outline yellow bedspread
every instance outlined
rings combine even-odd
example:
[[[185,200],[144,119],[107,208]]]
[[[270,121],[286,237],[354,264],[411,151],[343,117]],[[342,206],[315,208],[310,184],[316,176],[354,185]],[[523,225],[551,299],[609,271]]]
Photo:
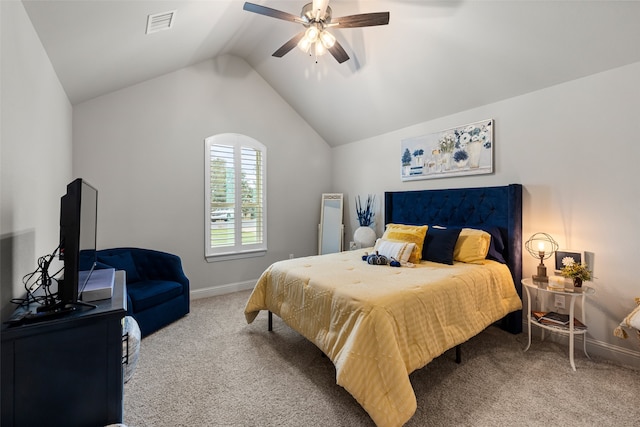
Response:
[[[412,268],[369,265],[362,260],[363,250],[275,262],[260,277],[245,307],[247,323],[252,323],[260,310],[269,310],[320,348],[335,363],[337,383],[351,393],[378,426],[401,426],[413,416],[418,405],[408,375],[449,349],[469,339],[508,313],[522,308],[508,268],[504,265],[489,260],[483,265],[457,263],[453,266],[424,262]]]

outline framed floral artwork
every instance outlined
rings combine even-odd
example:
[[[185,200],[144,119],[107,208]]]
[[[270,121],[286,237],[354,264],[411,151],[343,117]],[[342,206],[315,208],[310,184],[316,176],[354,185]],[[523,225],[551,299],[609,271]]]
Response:
[[[493,152],[494,148],[493,119],[487,119],[481,121],[422,136],[405,139],[401,141],[401,179],[405,181],[493,173]]]
[[[555,272],[559,274],[560,270],[566,265],[570,263],[575,263],[579,264],[584,262],[583,257],[581,252],[572,250],[563,249],[555,251]]]

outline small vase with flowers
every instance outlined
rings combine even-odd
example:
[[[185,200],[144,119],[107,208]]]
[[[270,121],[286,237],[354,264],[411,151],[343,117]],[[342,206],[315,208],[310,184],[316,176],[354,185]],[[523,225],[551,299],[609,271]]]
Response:
[[[585,263],[576,263],[572,257],[565,257],[562,261],[563,267],[560,272],[561,276],[572,279],[573,281],[574,287],[581,287],[583,282],[584,281],[588,281],[592,279],[592,272]]]

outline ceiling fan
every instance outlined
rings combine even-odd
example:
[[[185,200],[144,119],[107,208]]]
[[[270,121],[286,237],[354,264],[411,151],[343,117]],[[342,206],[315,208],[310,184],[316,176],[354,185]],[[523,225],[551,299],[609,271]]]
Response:
[[[343,28],[349,28],[385,25],[389,23],[389,12],[368,13],[346,16],[338,18],[332,18],[332,9],[328,6],[329,0],[312,0],[314,1],[303,6],[300,16],[256,4],[245,2],[243,9],[258,14],[302,24],[306,29],[293,37],[271,55],[275,57],[282,57],[297,46],[305,52],[310,53],[312,48],[317,58],[329,51],[339,64],[347,61],[349,57],[345,50],[331,33],[327,29],[332,27]]]

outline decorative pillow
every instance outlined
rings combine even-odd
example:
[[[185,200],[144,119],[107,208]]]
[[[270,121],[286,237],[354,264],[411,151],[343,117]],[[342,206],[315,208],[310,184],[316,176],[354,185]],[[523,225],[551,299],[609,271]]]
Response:
[[[380,254],[390,259],[393,258],[399,262],[404,263],[408,261],[416,244],[397,241],[392,241],[381,238],[378,238],[373,249]]]
[[[429,261],[445,264],[453,265],[455,244],[456,245],[461,229],[457,228],[430,227],[426,235],[424,247],[422,254],[422,258]]]
[[[506,264],[506,261],[504,256],[505,250],[505,246],[500,228],[495,226],[488,226],[484,227],[477,227],[487,232],[491,235],[491,241],[487,255],[486,259],[491,259],[501,263]]]
[[[463,228],[472,228],[482,230],[488,232],[491,236],[491,241],[486,258],[505,264],[507,263],[505,256],[506,252],[507,252],[500,227],[489,225],[477,225],[469,226],[465,224],[458,224],[454,226],[462,229]]]
[[[624,331],[623,327],[631,327],[637,329],[639,332],[638,336],[640,339],[640,298],[634,298],[637,305],[635,309],[631,311],[614,331],[614,335],[620,338],[626,339],[629,335]]]
[[[630,326],[636,329],[640,330],[640,298],[636,298],[636,302],[638,306],[635,310],[630,313],[625,320],[628,324]]]
[[[454,253],[454,260],[467,263],[474,263],[481,264],[486,258],[491,241],[491,235],[483,230],[468,228],[463,228],[461,231],[455,246]]]
[[[428,226],[424,225],[420,226],[397,224],[390,223],[386,225],[386,230],[383,235],[382,238],[386,240],[399,241],[416,244],[408,261],[415,264],[419,263],[422,257],[422,250],[424,243],[425,236],[427,232]]]
[[[109,266],[118,270],[126,270],[126,282],[129,283],[140,281],[140,279],[131,254],[130,252],[123,252],[118,254],[110,255],[98,255],[98,261]]]

